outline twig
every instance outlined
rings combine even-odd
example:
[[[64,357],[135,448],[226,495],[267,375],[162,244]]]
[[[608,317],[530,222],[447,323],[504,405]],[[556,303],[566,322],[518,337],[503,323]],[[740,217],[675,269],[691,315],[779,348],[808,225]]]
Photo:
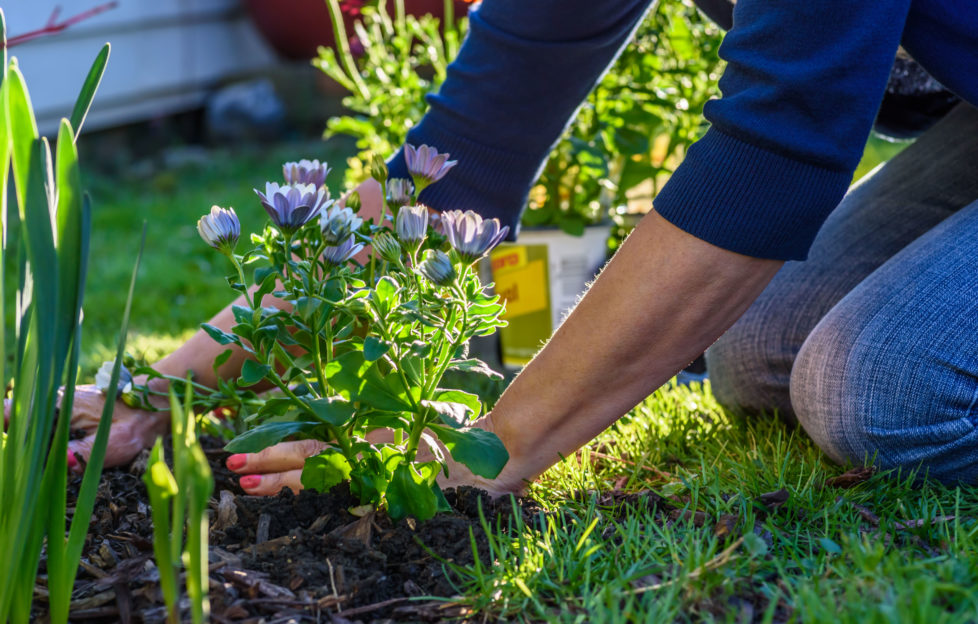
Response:
[[[117,7],[118,2],[114,0],[94,7],[58,23],[57,20],[60,15],[61,7],[57,5],[53,10],[45,26],[42,28],[9,38],[6,43],[6,47],[12,47],[37,38],[58,33],[73,25],[106,11]]]
[[[743,543],[744,538],[740,537],[724,550],[711,560],[701,565],[685,576],[685,579],[695,579],[704,573],[715,569],[723,565],[728,562],[735,551]],[[664,588],[672,585],[680,581],[684,577],[678,577],[668,581],[638,588],[631,590],[631,594],[640,594]]]
[[[363,614],[390,606],[402,602],[410,601],[412,599],[408,597],[401,597],[380,602],[351,609],[345,609],[337,613],[345,618],[350,616]]]
[[[606,454],[592,450],[588,450],[589,454],[594,457],[615,461],[649,471],[654,473],[660,477],[666,479],[671,479],[672,475],[659,469],[649,466],[641,464],[619,457]]]

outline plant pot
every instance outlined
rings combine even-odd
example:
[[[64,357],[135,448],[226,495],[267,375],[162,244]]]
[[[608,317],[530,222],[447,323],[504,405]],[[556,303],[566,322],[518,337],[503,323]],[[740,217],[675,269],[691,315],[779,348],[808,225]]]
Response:
[[[508,321],[508,326],[500,330],[502,364],[508,368],[520,368],[526,364],[558,327],[607,259],[607,243],[610,229],[607,224],[587,227],[582,237],[572,236],[556,228],[525,229],[520,232],[519,243],[505,243],[496,248],[490,255],[495,291],[506,301],[507,309],[503,318]]]
[[[318,46],[333,46],[334,34],[328,8],[323,0],[245,0],[246,9],[259,31],[270,45],[284,58],[292,60],[308,60],[316,56]],[[406,0],[406,10],[410,14],[419,16],[429,14],[442,18],[444,10],[443,0]],[[469,4],[461,0],[455,0],[455,16],[466,16]],[[355,17],[346,14],[344,22],[351,36]]]

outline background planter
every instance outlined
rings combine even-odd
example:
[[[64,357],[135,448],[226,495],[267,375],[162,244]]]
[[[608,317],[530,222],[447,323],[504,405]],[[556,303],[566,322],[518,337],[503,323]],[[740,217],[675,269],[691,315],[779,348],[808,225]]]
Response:
[[[490,256],[496,293],[506,300],[507,309],[503,317],[510,324],[500,330],[502,364],[509,368],[519,368],[525,365],[560,324],[607,258],[608,224],[586,227],[583,236],[573,236],[555,228],[521,230],[518,243],[505,243],[496,248]]]
[[[247,10],[258,29],[270,45],[283,57],[294,60],[308,60],[316,56],[318,46],[333,46],[334,35],[328,9],[324,0],[244,0]],[[444,10],[444,0],[406,0],[406,13],[417,16],[429,14],[442,18]],[[455,16],[466,16],[469,4],[461,0],[455,0]],[[348,32],[352,35],[352,27],[357,18],[347,15],[344,21]]]

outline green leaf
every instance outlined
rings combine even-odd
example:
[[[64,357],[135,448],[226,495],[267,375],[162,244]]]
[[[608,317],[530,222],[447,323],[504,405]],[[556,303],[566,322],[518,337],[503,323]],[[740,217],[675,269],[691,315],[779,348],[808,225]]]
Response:
[[[301,475],[301,482],[304,488],[322,492],[326,492],[333,487],[349,479],[352,468],[347,459],[337,449],[328,449],[324,452],[306,459]]]
[[[448,370],[456,370],[462,372],[479,374],[490,378],[502,380],[503,375],[494,370],[483,361],[474,358],[463,360],[456,360],[451,362]]]
[[[221,345],[236,344],[240,346],[241,342],[239,337],[233,334],[228,333],[215,326],[205,323],[200,326],[209,336]]]
[[[435,393],[435,400],[440,401],[459,403],[465,405],[475,418],[479,417],[482,412],[482,403],[477,395],[457,389],[444,389],[438,388]]]
[[[242,364],[241,376],[239,381],[240,385],[247,387],[255,384],[263,380],[267,374],[271,371],[270,365],[261,364],[254,360],[249,359]]]
[[[342,427],[346,425],[353,416],[355,409],[352,403],[333,397],[316,399],[309,402],[315,416],[324,422],[336,427]]]
[[[440,425],[430,424],[429,429],[437,435],[440,441],[444,443],[453,458],[464,465],[475,474],[491,479],[497,477],[509,459],[509,455],[498,436],[491,432],[476,428],[464,429],[451,429]]]
[[[258,452],[283,440],[287,437],[300,434],[306,437],[318,437],[314,435],[324,427],[321,423],[309,421],[292,421],[288,422],[271,422],[260,425],[232,439],[225,447],[226,451],[232,453],[251,453]]]
[[[438,508],[438,501],[430,483],[409,464],[400,463],[395,470],[386,491],[386,498],[389,516],[396,521],[412,515],[419,520],[424,521],[434,516]]]
[[[389,276],[383,276],[377,283],[371,297],[374,303],[375,308],[382,319],[387,317],[392,309],[397,305],[397,296],[398,286],[394,279]]]
[[[469,407],[462,403],[433,400],[422,400],[421,404],[437,413],[443,423],[454,428],[460,428],[468,424],[469,420],[468,415],[471,411]]]
[[[417,396],[421,393],[419,388],[406,389],[400,376],[395,373],[384,375],[378,369],[376,364],[366,361],[361,351],[351,351],[327,363],[324,368],[326,377],[330,385],[352,401],[361,401],[379,410],[396,412],[413,410],[409,392]]]
[[[364,341],[363,350],[365,360],[372,362],[381,358],[392,346],[389,342],[379,339],[374,336],[367,336]]]
[[[841,546],[837,543],[829,538],[823,537],[818,540],[820,545],[825,552],[832,554],[840,554],[842,550]]]
[[[97,56],[84,82],[73,109],[70,122],[75,131],[75,139],[80,132],[90,106],[102,78],[109,56],[111,47],[109,43],[105,43]]]

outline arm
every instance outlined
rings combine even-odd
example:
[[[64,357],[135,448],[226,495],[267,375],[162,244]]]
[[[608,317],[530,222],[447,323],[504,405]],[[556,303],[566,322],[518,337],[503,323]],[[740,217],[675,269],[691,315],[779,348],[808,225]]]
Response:
[[[747,308],[783,264],[779,261],[753,258],[721,249],[683,232],[653,212],[639,224],[585,296],[548,343],[514,381],[482,424],[500,436],[512,458],[491,488],[496,491],[514,491],[593,438],[676,373],[724,332]]]

